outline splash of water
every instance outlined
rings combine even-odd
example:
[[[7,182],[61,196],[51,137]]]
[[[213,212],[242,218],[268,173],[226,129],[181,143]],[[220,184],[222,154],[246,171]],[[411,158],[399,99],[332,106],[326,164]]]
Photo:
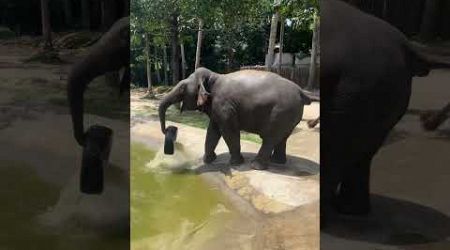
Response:
[[[173,155],[168,155],[164,154],[163,148],[159,149],[154,158],[146,164],[146,170],[150,172],[168,174],[173,173],[186,172],[190,171],[195,163],[195,158],[192,153],[185,148],[183,144],[176,142],[175,145],[175,150]]]

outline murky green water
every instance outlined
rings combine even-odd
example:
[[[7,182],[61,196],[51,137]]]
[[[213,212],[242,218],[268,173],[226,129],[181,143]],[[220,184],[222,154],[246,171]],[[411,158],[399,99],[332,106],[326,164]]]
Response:
[[[154,157],[157,153],[147,150],[143,144],[133,143],[131,150],[131,229],[132,249],[199,249],[204,242],[214,237],[222,224],[229,219],[232,214],[223,196],[206,183],[197,175],[186,173],[167,173],[151,171],[146,165],[153,159],[163,161],[161,157]],[[164,161],[160,163],[165,166]]]
[[[61,187],[56,186],[43,181],[33,170],[33,168],[19,162],[2,162],[0,169],[0,196],[2,199],[0,210],[2,226],[0,228],[0,249],[62,249],[66,250],[77,249],[82,249],[86,250],[95,249],[128,249],[129,240],[122,235],[103,235],[79,225],[72,225],[69,230],[61,230],[57,228],[49,228],[39,223],[38,217],[47,212],[57,203],[60,196]]]

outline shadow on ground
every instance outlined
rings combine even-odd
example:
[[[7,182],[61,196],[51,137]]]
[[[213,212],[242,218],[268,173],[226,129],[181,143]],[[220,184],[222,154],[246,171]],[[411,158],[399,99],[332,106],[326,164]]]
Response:
[[[358,217],[338,215],[331,217],[326,228],[322,229],[322,232],[343,239],[390,245],[410,245],[430,243],[444,241],[450,236],[450,218],[444,214],[432,208],[407,201],[387,197],[378,195],[372,195],[371,199],[372,203],[372,213],[366,217]]]
[[[283,165],[281,164],[270,163],[269,169],[265,170],[275,174],[281,174],[291,176],[311,176],[319,174],[319,164],[310,160],[303,158],[288,155],[287,158],[288,158],[287,163]],[[256,154],[254,153],[242,153],[245,160],[245,162],[238,166],[231,166],[228,164],[230,156],[229,153],[223,153],[218,155],[216,160],[211,164],[203,164],[198,167],[195,171],[200,174],[207,172],[221,172],[227,175],[231,175],[231,169],[237,170],[242,172],[252,170],[250,166],[251,160],[255,158]]]

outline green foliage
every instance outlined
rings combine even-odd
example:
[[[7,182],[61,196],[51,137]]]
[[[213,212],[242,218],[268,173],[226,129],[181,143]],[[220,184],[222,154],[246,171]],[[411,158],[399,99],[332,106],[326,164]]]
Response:
[[[177,17],[179,41],[183,43],[188,67],[187,74],[191,73],[194,69],[198,29],[200,19],[204,20],[203,37],[201,52],[201,65],[221,73],[235,70],[244,65],[260,65],[264,64],[269,36],[271,17],[275,10],[274,0],[135,0],[131,0],[131,58],[133,77],[132,83],[141,86],[146,86],[146,67],[145,34],[150,36],[150,59],[152,63],[152,75],[153,83],[160,84],[156,77],[156,70],[163,78],[164,70],[170,71],[168,67],[163,70],[163,60],[162,53],[164,46],[169,47],[171,32],[170,18]],[[286,19],[285,26],[284,51],[294,53],[301,51],[308,53],[311,46],[313,20],[318,8],[318,0],[281,0],[279,12]],[[168,61],[171,56],[167,49]],[[158,54],[154,54],[155,48]]]

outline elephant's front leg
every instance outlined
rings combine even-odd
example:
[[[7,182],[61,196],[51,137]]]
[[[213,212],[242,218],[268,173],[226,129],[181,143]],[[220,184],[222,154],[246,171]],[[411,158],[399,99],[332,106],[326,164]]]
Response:
[[[221,129],[222,135],[229,149],[230,154],[231,156],[229,164],[233,166],[239,165],[243,163],[244,162],[244,158],[241,154],[240,137],[240,133],[239,129],[235,129],[229,128],[228,126],[226,127]]]
[[[221,134],[219,128],[217,124],[211,120],[210,120],[207,132],[205,143],[205,154],[203,158],[204,163],[209,163],[213,162],[216,158],[215,149],[216,148],[218,143],[221,136]]]

